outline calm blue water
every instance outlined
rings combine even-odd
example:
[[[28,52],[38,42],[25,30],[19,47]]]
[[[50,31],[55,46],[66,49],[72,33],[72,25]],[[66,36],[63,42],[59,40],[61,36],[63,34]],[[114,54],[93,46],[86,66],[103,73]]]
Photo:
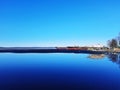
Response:
[[[109,56],[102,59],[94,59],[86,58],[89,56],[86,54],[0,54],[0,90],[120,90],[120,65],[119,58],[116,56]]]

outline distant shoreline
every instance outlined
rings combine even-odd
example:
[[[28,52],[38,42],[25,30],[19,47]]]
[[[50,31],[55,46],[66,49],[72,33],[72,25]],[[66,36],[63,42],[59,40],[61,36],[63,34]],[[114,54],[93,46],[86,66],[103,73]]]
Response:
[[[105,54],[109,52],[105,51],[97,51],[96,49],[96,51],[84,49],[82,48],[72,48],[68,49],[67,47],[61,48],[57,49],[59,48],[53,47],[48,48],[50,47],[42,47],[44,48],[40,47],[0,47],[0,53],[76,53],[91,54]]]

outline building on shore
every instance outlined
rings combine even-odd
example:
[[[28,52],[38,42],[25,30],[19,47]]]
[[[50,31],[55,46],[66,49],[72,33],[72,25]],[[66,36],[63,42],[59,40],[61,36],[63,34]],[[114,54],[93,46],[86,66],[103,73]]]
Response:
[[[89,50],[103,50],[104,49],[104,45],[100,44],[95,44],[91,46],[90,45]]]

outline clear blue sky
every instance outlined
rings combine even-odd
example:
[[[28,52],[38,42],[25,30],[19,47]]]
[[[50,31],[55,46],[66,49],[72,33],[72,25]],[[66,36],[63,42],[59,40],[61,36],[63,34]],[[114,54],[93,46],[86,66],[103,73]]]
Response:
[[[57,46],[78,45],[90,45],[99,43],[106,44],[106,41],[117,36],[120,31],[120,0],[0,0],[0,46]]]

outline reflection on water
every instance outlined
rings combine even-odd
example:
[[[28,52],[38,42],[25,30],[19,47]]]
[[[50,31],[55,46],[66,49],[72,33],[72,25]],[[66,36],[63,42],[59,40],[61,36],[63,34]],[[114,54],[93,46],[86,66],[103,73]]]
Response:
[[[120,59],[119,55],[111,55],[113,54],[106,55],[110,58],[101,58],[101,59],[97,61],[97,59],[93,59],[93,61],[89,58],[85,58],[89,55],[85,54],[0,54],[0,90],[120,90],[120,69],[116,66],[118,65],[113,65],[113,63],[107,60],[110,60],[118,64],[118,63]],[[90,55],[96,57],[101,57],[106,56],[104,55]]]
[[[115,63],[120,64],[120,54],[114,54],[110,53],[112,54],[106,54],[108,55],[102,54],[91,54],[87,57],[93,59],[94,60],[99,59],[103,60],[103,59],[106,55],[109,59],[111,61]]]
[[[118,64],[120,69],[120,54],[108,54],[107,56],[111,62],[112,61],[114,63]]]
[[[91,54],[87,57],[93,60],[99,60],[97,59],[102,60],[103,60],[104,57],[108,57],[110,61],[112,61],[114,63],[118,64],[120,69],[120,54],[114,54],[110,53],[112,54],[106,54],[108,55],[102,54]]]
[[[105,57],[105,55],[103,54],[91,54],[87,57],[93,59],[101,59]]]

